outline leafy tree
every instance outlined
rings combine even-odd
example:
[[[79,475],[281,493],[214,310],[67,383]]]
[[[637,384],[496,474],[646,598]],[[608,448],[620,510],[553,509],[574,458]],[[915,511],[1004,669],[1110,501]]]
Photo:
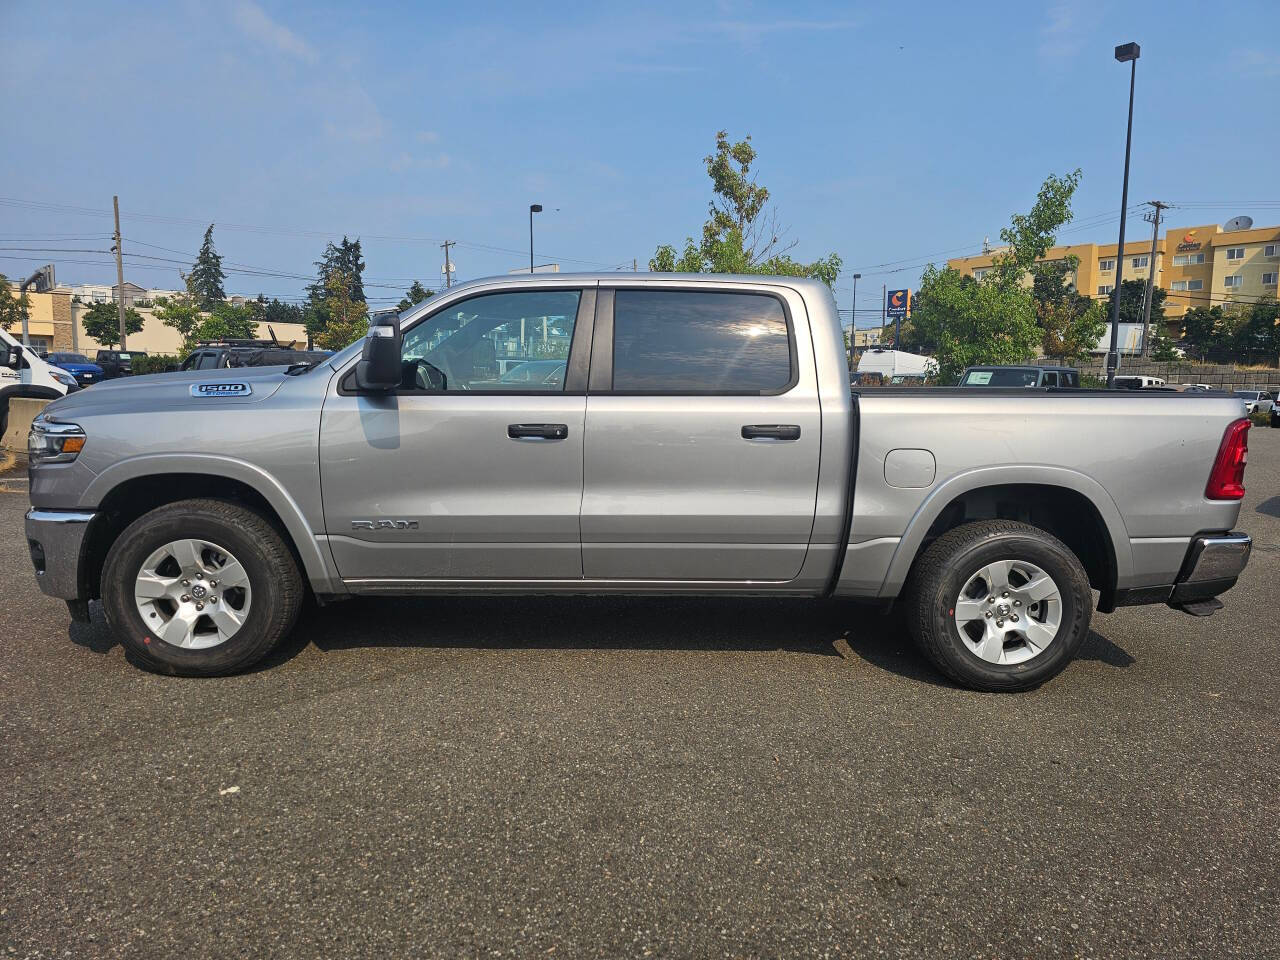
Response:
[[[257,319],[252,308],[247,305],[237,306],[221,301],[213,309],[210,316],[198,324],[195,333],[196,340],[233,339],[254,339],[257,335]]]
[[[1119,318],[1121,323],[1143,323],[1143,304],[1146,287],[1145,280],[1132,279],[1123,281],[1119,290],[1120,303]],[[1168,291],[1153,284],[1152,291],[1151,324],[1154,329],[1163,329],[1165,318],[1164,308]],[[1107,300],[1106,314],[1109,320],[1118,291],[1114,289]]]
[[[93,303],[81,318],[82,329],[89,337],[106,347],[113,347],[120,343],[118,306],[115,302]],[[144,327],[143,317],[136,309],[127,308],[125,312],[125,326],[126,336],[141,333]]]
[[[204,319],[194,296],[189,289],[186,294],[169,299],[159,298],[154,314],[167,326],[175,330],[183,337],[184,347],[190,343],[194,343],[196,339],[193,335],[196,329]]]
[[[351,302],[365,303],[366,299],[363,287],[362,273],[366,265],[362,258],[360,240],[350,240],[344,235],[340,244],[328,243],[321,259],[315,262],[318,278],[307,287],[308,304],[304,312],[304,321],[309,335],[316,343],[320,342],[320,335],[330,321],[331,315],[328,310],[328,302],[332,296],[330,280],[335,275],[343,277],[346,287],[344,298]]]
[[[202,244],[190,274],[186,278],[188,288],[194,295],[201,309],[211,310],[219,303],[225,300],[226,295],[223,286],[225,275],[222,268],[222,259],[215,249],[213,241],[213,232],[214,224],[210,224],[205,232]]]
[[[1193,308],[1185,313],[1182,319],[1185,341],[1197,358],[1203,360],[1210,349],[1217,345],[1217,334],[1225,319],[1221,306],[1201,306]]]
[[[1274,299],[1266,298],[1239,310],[1240,320],[1233,332],[1231,347],[1247,361],[1256,360],[1262,355],[1269,359],[1280,353],[1280,329],[1277,325],[1280,320],[1280,307]]]
[[[0,328],[8,330],[15,324],[20,324],[24,316],[28,316],[29,304],[29,299],[25,293],[19,296],[14,294],[12,286],[4,275],[0,273]]]
[[[419,281],[415,280],[405,295],[398,303],[396,309],[401,312],[433,296],[434,292],[425,288]]]
[[[340,350],[368,334],[368,310],[366,301],[352,297],[353,288],[349,277],[344,272],[336,271],[329,275],[326,289],[328,294],[323,303],[327,321],[324,327],[314,337],[316,345],[325,349]]]
[[[931,346],[939,365],[939,383],[953,383],[966,366],[981,364],[1010,364],[1022,362],[1034,356],[1041,339],[1034,303],[1029,292],[1020,286],[990,281],[991,274],[979,281],[949,268],[940,270],[931,264],[922,276],[920,305],[913,313],[913,326],[922,343]]]
[[[1172,340],[1162,333],[1156,332],[1153,327],[1150,356],[1154,360],[1162,362],[1176,361],[1180,358]]]
[[[659,245],[649,263],[650,270],[656,272],[771,274],[813,277],[833,286],[842,264],[840,257],[834,253],[808,264],[793,259],[788,253],[798,241],[785,242],[776,211],[767,210],[770,195],[768,189],[758,185],[750,169],[757,156],[749,135],[737,143],[730,143],[726,131],[717,132],[715,153],[703,159],[713,186],[714,199],[709,204],[710,217],[703,225],[701,243],[687,237],[681,254],[670,244]]]
[[[1032,296],[1035,302],[1037,321],[1041,329],[1041,350],[1045,356],[1059,359],[1066,363],[1080,362],[1087,358],[1106,329],[1105,309],[1101,303],[1079,293],[1066,278],[1078,267],[1078,258],[1072,254],[1064,259],[1047,263],[1041,262],[1033,266]]]
[[[912,339],[917,347],[933,351],[939,364],[939,382],[953,382],[966,365],[1024,363],[1048,342],[1065,354],[1071,356],[1097,322],[1065,295],[1065,272],[1054,278],[1060,268],[1040,261],[1054,243],[1057,231],[1072,218],[1070,202],[1080,179],[1079,169],[1063,177],[1048,176],[1028,214],[1015,214],[1000,236],[1009,247],[994,258],[993,269],[979,280],[949,268],[939,269],[930,264],[923,275],[912,316]],[[1044,302],[1051,305],[1040,317],[1035,292],[1038,278]],[[1029,271],[1033,276],[1030,290],[1022,282]],[[1055,300],[1054,289],[1062,291],[1062,299]]]

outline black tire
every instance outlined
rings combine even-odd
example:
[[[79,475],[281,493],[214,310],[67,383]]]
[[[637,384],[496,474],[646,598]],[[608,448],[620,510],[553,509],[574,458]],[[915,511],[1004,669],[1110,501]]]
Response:
[[[257,512],[241,505],[216,499],[192,499],[164,505],[135,520],[117,538],[108,553],[102,575],[102,601],[107,620],[133,662],[150,671],[179,676],[222,676],[244,670],[268,654],[293,627],[305,591],[296,560],[277,529]],[[204,537],[235,555],[248,574],[252,600],[242,627],[221,644],[201,649],[188,649],[167,643],[146,624],[134,601],[134,585],[139,571],[150,554],[173,540]]]
[[[987,520],[961,525],[938,539],[918,558],[909,577],[905,593],[909,630],[920,649],[945,676],[968,688],[984,691],[1021,691],[1037,687],[1062,671],[1077,653],[1088,632],[1093,605],[1089,579],[1076,555],[1063,542],[1040,528],[1008,520]],[[968,646],[954,618],[955,601],[970,578],[988,564],[1000,560],[1026,560],[1050,575],[1059,587],[1062,607],[1058,631],[1042,652],[1021,663],[1008,665],[985,661]]]

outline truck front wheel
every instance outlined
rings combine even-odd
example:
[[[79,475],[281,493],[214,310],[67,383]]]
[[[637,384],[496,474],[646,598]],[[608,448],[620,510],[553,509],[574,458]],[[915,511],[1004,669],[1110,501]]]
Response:
[[[164,505],[138,518],[119,535],[107,555],[102,578],[102,599],[107,620],[134,662],[152,671],[183,676],[220,676],[243,670],[264,657],[293,626],[300,606],[304,587],[295,559],[276,528],[255,511],[240,505],[215,499],[192,499]]]
[[[906,591],[910,631],[921,650],[947,677],[969,688],[987,691],[1021,691],[1040,685],[1064,669],[1077,652],[1087,634],[1093,608],[1089,579],[1076,555],[1056,537],[1034,526],[1006,520],[989,520],[965,524],[944,534],[925,551],[913,568]]]

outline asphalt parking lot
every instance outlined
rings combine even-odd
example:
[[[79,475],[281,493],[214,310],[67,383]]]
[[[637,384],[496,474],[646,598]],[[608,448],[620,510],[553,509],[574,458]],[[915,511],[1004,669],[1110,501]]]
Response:
[[[17,957],[291,957],[1188,956],[1280,956],[1280,666],[1280,430],[1253,429],[1241,524],[1257,540],[1251,566],[1219,615],[1198,620],[1159,606],[1097,617],[1083,658],[1043,689],[1024,695],[975,694],[946,684],[904,640],[899,620],[833,602],[623,599],[358,601],[306,612],[295,642],[251,675],[206,681],[153,677],[130,666],[102,623],[71,625],[62,604],[36,591],[20,530],[25,494],[0,494],[0,950]]]

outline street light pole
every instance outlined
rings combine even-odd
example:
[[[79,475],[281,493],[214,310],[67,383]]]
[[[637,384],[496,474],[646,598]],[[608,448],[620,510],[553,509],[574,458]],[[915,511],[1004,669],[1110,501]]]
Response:
[[[1107,356],[1107,388],[1113,388],[1118,362],[1118,340],[1119,308],[1122,291],[1124,246],[1129,178],[1136,62],[1140,55],[1140,47],[1135,41],[1115,47],[1115,59],[1119,62],[1131,62],[1131,77],[1128,106],[1128,115],[1122,197],[1122,206],[1120,218],[1116,268],[1115,286],[1112,293],[1112,309],[1110,346]]]
[[[530,261],[530,273],[534,274],[534,249],[533,218],[534,214],[542,212],[543,208],[541,204],[531,204],[529,208]]]
[[[853,364],[854,342],[856,334],[856,310],[857,282],[861,276],[860,272],[853,274],[853,284],[851,312],[850,334],[849,347],[849,370],[853,371]]]

